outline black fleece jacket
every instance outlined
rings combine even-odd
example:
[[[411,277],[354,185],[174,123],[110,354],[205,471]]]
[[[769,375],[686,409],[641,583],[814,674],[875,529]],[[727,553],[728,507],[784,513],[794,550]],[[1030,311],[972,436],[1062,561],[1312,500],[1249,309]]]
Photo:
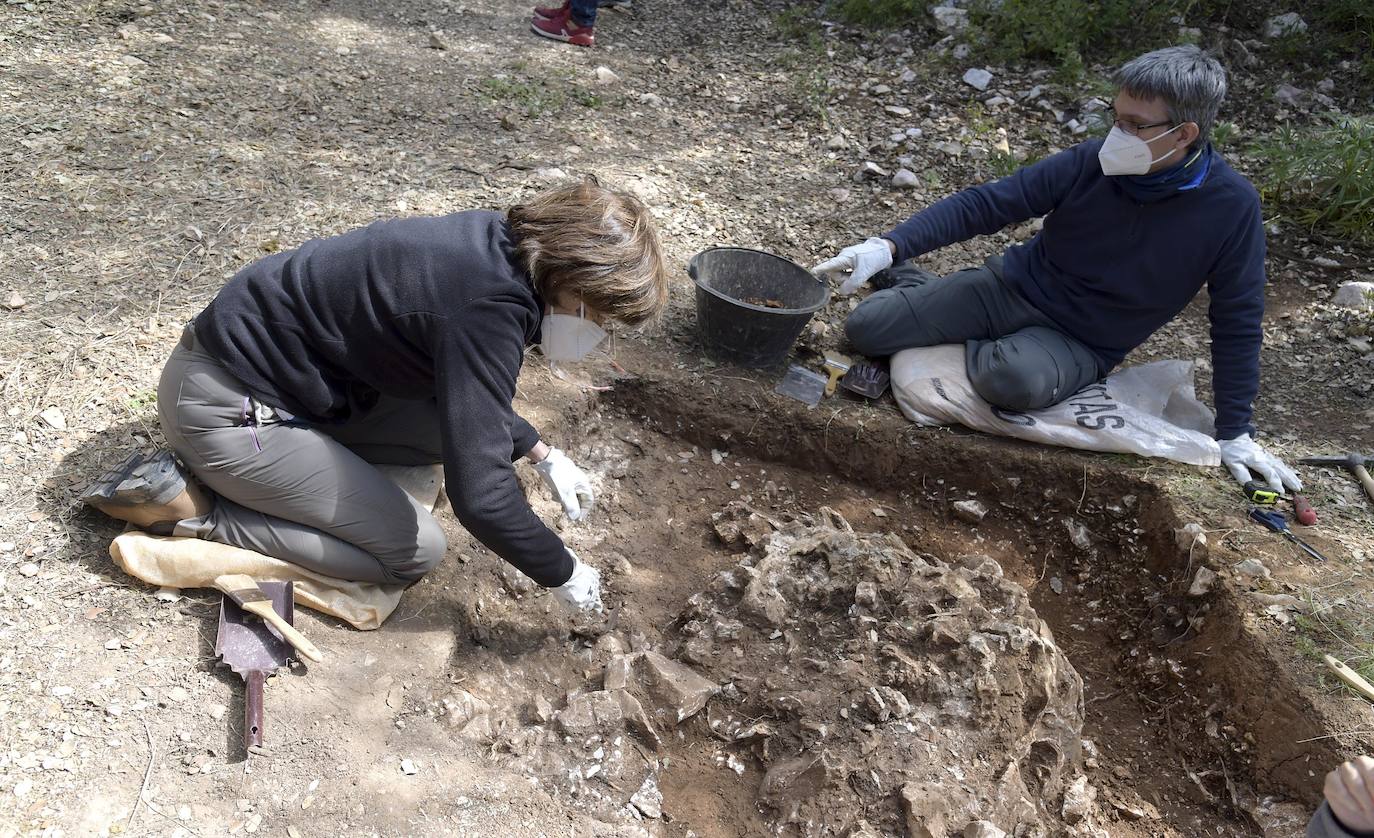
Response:
[[[532,513],[511,466],[540,440],[536,431],[513,412],[512,403],[525,348],[539,339],[543,305],[515,257],[510,229],[499,212],[470,211],[444,216],[383,221],[335,237],[308,241],[296,250],[269,256],[241,270],[195,320],[197,339],[261,400],[315,423],[340,423],[377,393],[405,399],[437,398],[440,411],[447,495],[461,524],[485,545],[545,587],[562,585],[572,573],[572,561],[559,538]]]

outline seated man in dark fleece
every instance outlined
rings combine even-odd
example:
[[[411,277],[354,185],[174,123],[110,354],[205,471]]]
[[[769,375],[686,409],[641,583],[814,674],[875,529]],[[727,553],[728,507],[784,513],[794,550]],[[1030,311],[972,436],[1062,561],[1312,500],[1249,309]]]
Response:
[[[891,264],[1043,215],[1044,229],[1026,244],[1012,246],[983,265],[940,279],[906,267],[884,275],[896,282],[866,298],[851,314],[845,326],[850,343],[867,356],[885,356],[910,347],[964,342],[970,385],[989,404],[1014,411],[1052,406],[1109,373],[1129,352],[1181,312],[1205,284],[1209,290],[1216,431],[1223,462],[1243,484],[1255,470],[1277,491],[1302,488],[1294,472],[1253,440],[1252,403],[1258,391],[1265,276],[1265,235],[1257,192],[1209,144],[1208,135],[1226,91],[1225,72],[1218,62],[1194,46],[1154,51],[1128,62],[1115,74],[1114,126],[1105,140],[1091,139],[996,181],[967,189],[925,208],[886,235],[845,249],[813,270],[820,274],[845,275],[840,292],[851,293]]]

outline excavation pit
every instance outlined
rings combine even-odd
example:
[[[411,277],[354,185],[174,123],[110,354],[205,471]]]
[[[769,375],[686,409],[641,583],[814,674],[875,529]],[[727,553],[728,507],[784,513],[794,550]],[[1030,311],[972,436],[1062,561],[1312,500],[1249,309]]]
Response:
[[[882,441],[840,432],[816,434],[816,412],[772,415],[769,433],[750,436],[758,415],[721,412],[719,404],[663,408],[651,384],[621,388],[610,404],[571,423],[578,435],[568,453],[593,473],[601,495],[593,520],[561,532],[570,546],[602,567],[612,617],[561,636],[547,624],[560,618],[539,591],[488,553],[455,570],[478,595],[462,600],[450,676],[462,689],[430,697],[457,737],[487,749],[493,760],[621,834],[678,836],[1015,835],[1254,835],[1301,812],[1302,805],[1276,806],[1260,793],[1282,791],[1281,754],[1267,754],[1237,719],[1249,710],[1228,701],[1247,686],[1244,648],[1219,663],[1217,645],[1235,637],[1230,604],[1185,593],[1199,559],[1176,547],[1176,521],[1155,488],[1128,475],[1045,459],[1017,475],[882,452]]]

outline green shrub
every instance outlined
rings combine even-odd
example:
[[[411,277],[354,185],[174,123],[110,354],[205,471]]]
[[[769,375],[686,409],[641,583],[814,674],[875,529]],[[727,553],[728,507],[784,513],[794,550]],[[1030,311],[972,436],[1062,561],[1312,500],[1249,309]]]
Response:
[[[1255,144],[1251,150],[1262,159],[1264,168],[1259,180],[1263,197],[1299,224],[1366,242],[1374,242],[1374,117],[1344,117],[1327,124],[1301,128],[1285,127]]]
[[[1191,4],[1188,0],[979,0],[971,7],[971,22],[981,46],[991,58],[1002,61],[1041,60],[1055,64],[1062,80],[1075,80],[1081,75],[1086,60],[1116,60],[1179,42],[1179,27],[1173,20],[1184,13]]]
[[[916,0],[838,0],[834,6],[834,11],[840,19],[851,24],[887,28],[896,28],[913,23],[928,21],[929,17],[927,10],[929,3]]]

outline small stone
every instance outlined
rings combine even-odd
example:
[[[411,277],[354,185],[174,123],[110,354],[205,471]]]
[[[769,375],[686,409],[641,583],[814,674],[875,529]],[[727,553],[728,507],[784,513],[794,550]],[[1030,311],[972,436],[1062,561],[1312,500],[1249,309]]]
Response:
[[[870,178],[888,177],[889,173],[879,165],[872,161],[865,161],[859,171],[855,174],[854,179],[858,181]]]
[[[987,516],[986,506],[977,500],[962,500],[953,503],[953,511],[956,518],[968,523],[979,523]]]
[[[9,296],[5,303],[6,308],[12,310],[16,310],[23,307],[28,303],[20,293],[16,291]]]
[[[884,111],[889,114],[901,118],[909,117],[912,113],[910,109],[903,106],[889,105],[884,107]]]
[[[943,34],[954,34],[965,30],[969,22],[967,9],[950,6],[934,6],[930,11],[935,20],[936,28]]]
[[[428,37],[428,46],[432,49],[442,51],[447,50],[448,46],[445,42],[441,31],[431,31]]]
[[[191,807],[185,804],[183,804],[178,807],[177,814],[177,818],[182,821],[189,821],[192,817],[193,813]]]
[[[1203,527],[1198,522],[1191,522],[1175,530],[1175,543],[1180,552],[1186,555],[1196,557],[1206,557],[1208,550],[1208,541]]]
[[[209,706],[208,713],[213,720],[218,721],[222,719],[227,714],[227,706],[221,703],[214,703]]]
[[[53,407],[49,407],[41,412],[39,415],[46,423],[56,430],[63,431],[67,429],[67,424],[64,414],[59,408]]]
[[[1331,300],[1333,305],[1355,308],[1374,309],[1374,282],[1366,281],[1353,281],[1341,283]]]
[[[104,648],[109,651],[114,651],[120,649],[121,645],[121,641],[116,638],[112,638],[112,639],[105,641]]]
[[[350,49],[347,46],[341,45],[335,48],[335,53],[341,56],[345,56],[350,53]]]
[[[828,193],[834,202],[838,204],[843,204],[847,202],[851,195],[850,191],[848,189],[840,188],[830,189]]]
[[[17,797],[26,797],[32,789],[33,785],[32,780],[25,778],[18,781],[13,787],[12,792]]]
[[[917,74],[911,69],[908,68],[903,71],[899,77],[900,84],[909,84],[916,80]]]
[[[566,172],[560,168],[556,167],[541,167],[534,171],[533,176],[536,180],[547,183],[554,183],[565,180],[568,176]]]
[[[175,603],[181,599],[181,589],[168,586],[162,586],[154,594],[154,598],[161,602],[168,603]]]
[[[1233,567],[1236,573],[1243,578],[1253,580],[1266,579],[1270,578],[1271,574],[1268,568],[1258,559],[1250,558],[1237,563]]]
[[[654,775],[650,774],[644,780],[639,789],[631,797],[629,802],[646,818],[655,819],[661,818],[663,814],[662,807],[663,797]]]
[[[827,141],[827,148],[831,150],[841,150],[847,147],[848,143],[844,136],[839,134],[834,134]]]
[[[406,775],[414,775],[418,773],[419,769],[417,765],[411,760],[406,758],[401,760],[400,765],[401,772]]]
[[[1272,17],[1265,22],[1264,34],[1267,39],[1274,39],[1303,33],[1308,30],[1308,25],[1297,12],[1289,12]]]
[[[71,686],[57,686],[50,689],[50,694],[54,697],[65,697],[70,695],[75,691]]]
[[[905,168],[901,168],[895,174],[892,179],[893,186],[900,188],[915,188],[920,184],[920,180],[916,174]]]
[[[656,93],[649,92],[640,95],[639,99],[640,103],[655,108],[663,108],[665,104],[664,100]]]
[[[952,141],[946,141],[935,144],[935,149],[951,157],[959,157],[963,152],[963,147],[960,143]]]
[[[1196,598],[1204,596],[1210,592],[1217,579],[1217,574],[1208,568],[1204,567],[1200,567],[1196,573],[1188,591],[1188,596]]]
[[[713,448],[711,452],[711,457],[713,464],[718,465],[722,464],[727,454]]]
[[[1007,833],[989,821],[980,820],[969,823],[965,828],[962,834],[964,838],[1006,838]]]
[[[993,74],[985,69],[979,68],[970,68],[962,77],[963,81],[978,90],[982,91],[986,90],[993,80]]]
[[[288,838],[302,838],[302,832],[294,825],[288,825],[286,828]]]
[[[1062,594],[1064,588],[1062,580],[1057,576],[1052,576],[1049,581],[1049,585],[1052,591],[1056,594]]]
[[[1089,784],[1087,776],[1078,776],[1065,791],[1062,809],[1062,814],[1065,821],[1070,824],[1075,824],[1085,820],[1092,811],[1093,803],[1097,795],[1097,790]]]
[[[1282,83],[1275,88],[1274,97],[1279,103],[1287,107],[1298,109],[1302,108],[1307,99],[1307,93],[1301,89],[1286,83]]]
[[[596,68],[595,73],[597,83],[606,86],[617,84],[621,81],[621,77],[609,68],[603,65]]]
[[[189,693],[183,688],[179,686],[171,689],[167,695],[168,700],[173,702],[180,703],[186,701],[189,697]]]
[[[35,563],[29,562],[21,565],[19,569],[20,574],[25,577],[34,577],[39,571],[39,566]]]
[[[1065,519],[1065,525],[1069,535],[1071,542],[1075,548],[1082,552],[1089,552],[1092,548],[1092,543],[1090,535],[1085,525],[1072,519]]]
[[[877,84],[869,89],[869,93],[873,95],[884,95],[890,93],[892,89],[891,87],[885,84]]]
[[[261,813],[255,813],[249,817],[244,826],[245,831],[249,833],[256,833],[262,824],[263,816]]]

